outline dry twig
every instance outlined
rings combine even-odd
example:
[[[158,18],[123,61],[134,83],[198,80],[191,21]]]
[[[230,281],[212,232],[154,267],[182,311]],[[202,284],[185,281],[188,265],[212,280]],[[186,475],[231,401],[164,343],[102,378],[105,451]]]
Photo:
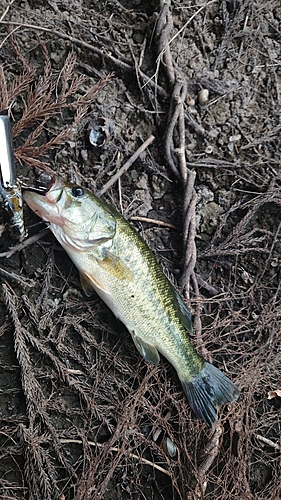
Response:
[[[38,233],[28,238],[22,242],[12,247],[7,251],[0,253],[0,258],[4,257],[8,259],[17,252],[18,252],[26,248],[31,245],[35,242],[41,239],[47,235],[48,233],[49,235],[49,229],[44,229]]]
[[[162,467],[155,463],[140,456],[133,453],[129,453],[128,456],[142,463],[150,466],[155,469],[156,469],[161,472],[168,476],[171,476],[171,473]],[[60,441],[62,444],[75,443],[79,444],[83,444],[84,443],[80,440],[74,439],[67,439],[61,438]],[[99,443],[91,441],[88,441],[88,445],[91,446],[95,447],[104,448],[106,444],[102,443]],[[112,451],[119,453],[120,453],[120,449],[116,447],[110,447],[108,450],[109,452]]]
[[[275,449],[279,451],[280,449],[281,451],[281,446],[278,444],[273,442],[273,441],[258,434],[257,433],[256,437],[258,440]]]
[[[132,165],[146,148],[154,141],[155,138],[152,134],[137,150],[125,164],[118,171],[96,194],[100,197],[101,196],[124,174]]]

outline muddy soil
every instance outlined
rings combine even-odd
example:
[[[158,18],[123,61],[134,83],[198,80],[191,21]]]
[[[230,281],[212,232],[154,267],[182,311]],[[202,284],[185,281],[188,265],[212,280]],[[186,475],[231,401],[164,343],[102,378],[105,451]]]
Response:
[[[21,244],[12,232],[6,210],[1,211],[0,267],[1,283],[0,322],[0,498],[28,500],[79,499],[189,499],[277,499],[281,497],[280,470],[281,391],[280,212],[281,7],[279,0],[167,1],[3,0],[0,9],[0,109],[8,108],[12,122],[18,177],[23,186],[38,186],[39,175],[51,171],[72,182],[91,189],[114,206],[137,228],[194,314],[193,344],[202,355],[225,372],[242,390],[239,401],[220,410],[218,425],[211,430],[191,413],[175,371],[163,357],[159,366],[147,365],[136,350],[128,332],[94,293],[90,298],[83,294],[77,270],[43,223],[25,205],[24,213],[28,236]],[[121,176],[120,169],[144,143],[143,150]]]

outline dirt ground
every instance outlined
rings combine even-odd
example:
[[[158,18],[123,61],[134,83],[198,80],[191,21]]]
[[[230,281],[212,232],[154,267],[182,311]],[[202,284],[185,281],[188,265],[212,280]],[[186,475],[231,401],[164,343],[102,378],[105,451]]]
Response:
[[[50,169],[66,179],[92,189],[118,209],[139,230],[194,314],[194,344],[199,352],[225,372],[241,389],[240,401],[221,409],[218,423],[213,430],[193,416],[172,366],[163,359],[158,367],[147,364],[138,354],[126,329],[94,294],[89,299],[82,293],[78,272],[50,233],[28,208],[23,207],[29,236],[20,244],[11,232],[4,208],[1,213],[0,392],[0,499],[50,500],[127,499],[184,500],[277,499],[281,498],[281,391],[280,212],[281,6],[279,0],[213,0],[208,2],[187,0],[104,0],[2,0],[0,11],[0,109],[10,109],[19,179],[24,186],[35,186],[41,172]],[[137,159],[121,174],[120,168],[137,152]]]

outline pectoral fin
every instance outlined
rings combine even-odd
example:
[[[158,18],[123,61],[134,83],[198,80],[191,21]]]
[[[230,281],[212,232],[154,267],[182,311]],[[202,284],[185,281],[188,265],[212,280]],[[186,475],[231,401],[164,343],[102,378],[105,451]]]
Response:
[[[158,350],[153,346],[152,345],[145,342],[139,337],[133,333],[132,332],[132,337],[135,345],[140,354],[143,356],[146,361],[151,363],[154,364],[158,364],[160,360],[160,356]]]
[[[86,296],[91,296],[93,291],[97,288],[97,289],[101,290],[106,293],[108,293],[102,286],[92,275],[85,273],[80,272],[80,277],[81,285]]]
[[[111,253],[106,250],[102,259],[96,259],[97,264],[114,277],[121,280],[132,281],[133,277],[132,273],[128,266],[118,257]]]

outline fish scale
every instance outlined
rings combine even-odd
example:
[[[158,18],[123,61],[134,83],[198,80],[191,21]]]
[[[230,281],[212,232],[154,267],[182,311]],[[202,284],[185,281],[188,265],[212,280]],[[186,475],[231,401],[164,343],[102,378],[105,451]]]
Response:
[[[209,425],[213,425],[218,417],[217,406],[236,401],[239,396],[239,390],[222,372],[202,358],[196,351],[188,338],[187,331],[192,332],[192,318],[190,312],[164,273],[147,245],[131,225],[112,207],[87,190],[54,177],[45,194],[27,190],[24,194],[24,199],[31,209],[44,220],[50,223],[49,227],[79,270],[83,289],[88,296],[95,290],[116,316],[122,321],[129,331],[137,349],[147,362],[157,364],[160,360],[159,352],[173,365],[176,370],[190,405],[194,412]]]

